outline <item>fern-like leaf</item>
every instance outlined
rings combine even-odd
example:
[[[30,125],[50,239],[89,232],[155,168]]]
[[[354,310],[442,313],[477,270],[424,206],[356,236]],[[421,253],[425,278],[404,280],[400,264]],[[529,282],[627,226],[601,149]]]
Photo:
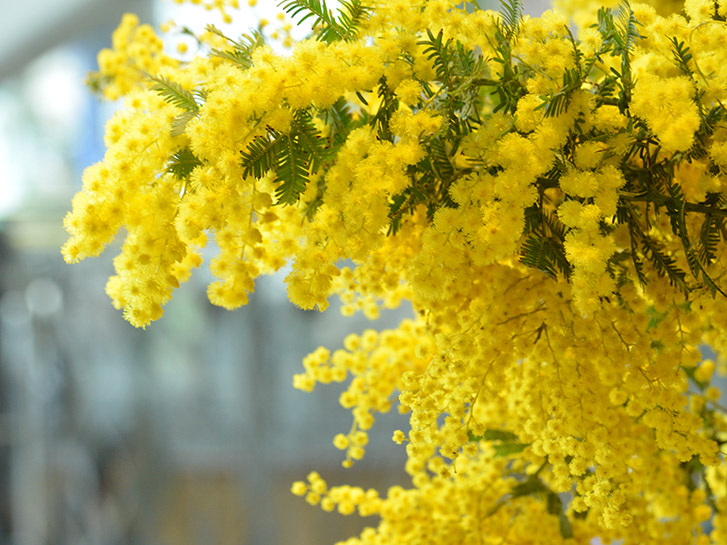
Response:
[[[724,230],[724,219],[710,214],[706,214],[700,232],[698,242],[698,256],[701,261],[708,265],[713,263],[716,260],[717,248],[722,239],[721,235]]]
[[[276,189],[277,204],[293,204],[297,201],[299,196],[305,189],[308,182],[308,167],[305,155],[291,138],[284,137],[282,143],[279,161],[279,165],[276,171],[279,185]]]
[[[167,171],[172,174],[177,178],[181,180],[187,178],[195,167],[202,165],[202,163],[189,148],[183,148],[175,153],[170,159],[168,164]]]
[[[644,270],[643,262],[639,255],[638,242],[644,235],[643,231],[639,224],[634,211],[630,206],[623,206],[618,208],[617,216],[622,224],[627,222],[629,227],[631,250],[630,254],[639,283],[643,286],[646,286],[648,282]]]
[[[370,7],[366,6],[359,0],[340,0],[340,6],[341,8],[339,14],[340,25],[344,30],[348,40],[356,37],[358,28],[363,21],[368,17],[371,11]]]
[[[629,103],[633,84],[631,73],[630,55],[636,42],[644,37],[638,33],[637,25],[641,25],[636,19],[628,1],[622,0],[618,10],[618,22],[614,18],[614,13],[612,9],[601,8],[598,13],[598,22],[597,27],[602,37],[602,44],[599,55],[610,51],[611,56],[621,56],[621,72],[612,67],[611,71],[616,75],[616,84],[620,87],[619,100],[619,107],[623,110],[627,108]]]
[[[348,102],[344,97],[340,97],[334,104],[320,112],[321,119],[328,125],[331,139],[334,147],[338,147],[344,143],[347,136],[353,128],[353,118],[349,110]]]
[[[391,197],[389,207],[389,211],[388,218],[391,219],[387,235],[393,235],[397,233],[401,224],[401,219],[404,213],[407,209],[406,204],[409,200],[411,192],[408,189]]]
[[[158,92],[165,101],[178,107],[186,111],[196,113],[199,109],[199,105],[195,99],[194,94],[190,91],[185,89],[178,83],[161,76],[148,75],[150,79],[156,83],[151,88]]]
[[[554,278],[556,277],[555,264],[552,257],[553,253],[553,245],[549,239],[538,234],[531,234],[526,240],[521,250],[520,262],[525,265],[542,271]]]
[[[308,109],[300,109],[295,114],[291,126],[291,132],[290,136],[297,144],[301,148],[307,153],[307,161],[311,172],[317,172],[328,156],[325,141],[313,121],[313,117]]]
[[[724,296],[727,296],[721,288],[716,284],[700,261],[696,251],[692,248],[691,248],[685,252],[688,264],[692,273],[697,280],[701,279],[705,286],[710,292],[713,297],[718,292]]]
[[[677,266],[675,259],[664,252],[660,247],[657,242],[649,237],[644,235],[641,239],[644,254],[654,266],[657,273],[660,277],[667,277],[671,285],[678,287],[687,295],[690,291],[686,281],[686,273]]]
[[[634,46],[639,39],[643,39],[643,36],[638,33],[637,25],[641,25],[635,17],[628,0],[622,0],[619,6],[619,17],[617,39],[621,47],[626,51],[631,52]]]
[[[357,37],[357,28],[369,12],[369,8],[363,5],[361,0],[341,1],[340,6],[339,18],[336,18],[326,4],[325,0],[282,0],[278,5],[293,18],[302,15],[299,23],[309,19],[313,19],[312,28],[317,31],[319,39],[328,43],[339,40],[351,41]]]
[[[453,77],[451,71],[455,56],[455,50],[451,47],[452,37],[445,42],[443,39],[443,29],[435,36],[428,28],[426,31],[428,39],[418,42],[418,44],[426,46],[423,52],[434,66],[438,81],[447,86],[451,86]]]
[[[688,236],[686,221],[686,199],[679,183],[670,180],[666,185],[671,199],[667,204],[667,209],[671,222],[674,233],[680,238],[685,254],[690,271],[696,280],[701,280],[713,296],[718,292],[724,296],[727,296],[723,290],[715,283],[698,257],[698,253],[693,246]]]
[[[281,147],[281,135],[270,128],[265,136],[259,136],[253,139],[242,154],[241,164],[244,176],[253,176],[260,178],[265,175],[268,171],[278,166],[278,153]]]
[[[254,50],[264,44],[264,36],[258,31],[254,29],[250,35],[245,34],[237,41],[228,37],[218,28],[211,24],[206,27],[207,31],[223,38],[231,44],[231,49],[222,49],[214,48],[211,52],[211,56],[222,58],[232,62],[238,65],[244,70],[249,69],[252,65],[252,54]]]
[[[382,76],[379,81],[379,85],[377,93],[380,100],[380,105],[374,117],[370,119],[369,123],[373,126],[378,128],[378,135],[380,139],[393,142],[394,137],[390,127],[390,122],[391,118],[398,108],[399,102],[396,96],[388,85],[386,77]]]
[[[569,105],[572,94],[581,88],[583,80],[579,71],[576,67],[565,70],[563,74],[563,85],[557,92],[542,96],[543,103],[535,109],[544,109],[545,117],[556,117],[565,111]]]
[[[556,215],[546,211],[541,212],[542,224],[549,230],[552,235],[562,242],[564,239],[566,234],[567,228]]]
[[[455,170],[449,155],[446,149],[446,144],[444,140],[440,138],[431,138],[426,145],[429,160],[432,170],[436,175],[440,179],[447,182],[451,181],[455,175]]]
[[[305,190],[310,173],[319,170],[327,157],[328,149],[313,121],[312,115],[308,109],[301,109],[294,113],[289,134],[282,134],[268,127],[266,135],[257,137],[250,143],[242,154],[241,163],[244,176],[262,177],[272,169],[275,173],[277,186],[276,193],[278,204],[291,204],[296,202],[301,192]]]
[[[523,16],[523,5],[522,0],[500,0],[500,9],[501,19],[506,40],[509,40],[519,32],[519,26]]]
[[[680,41],[675,37],[668,38],[672,45],[672,52],[675,63],[682,73],[691,78],[693,73],[689,65],[693,58],[688,46],[686,46],[684,41]]]
[[[171,136],[179,136],[183,134],[189,121],[190,121],[196,116],[197,112],[196,110],[188,110],[176,116],[172,122],[171,129]]]

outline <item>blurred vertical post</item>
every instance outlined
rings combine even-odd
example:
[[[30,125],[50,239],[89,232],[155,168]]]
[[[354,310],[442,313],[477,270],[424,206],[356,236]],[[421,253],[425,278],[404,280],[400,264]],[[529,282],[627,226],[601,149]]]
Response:
[[[22,292],[12,291],[3,294],[0,306],[0,357],[5,369],[7,400],[11,447],[10,468],[10,495],[13,524],[11,531],[13,545],[34,545],[47,543],[47,526],[46,455],[44,441],[44,424],[42,374],[35,357],[34,349],[32,320]]]

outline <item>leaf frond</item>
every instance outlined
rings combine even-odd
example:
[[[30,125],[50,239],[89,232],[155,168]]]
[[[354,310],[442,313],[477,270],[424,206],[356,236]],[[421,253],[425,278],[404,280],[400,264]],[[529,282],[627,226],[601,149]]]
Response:
[[[249,69],[252,65],[252,55],[253,51],[265,43],[264,37],[258,30],[254,30],[249,34],[243,34],[238,41],[228,37],[219,29],[210,23],[206,28],[207,31],[223,38],[228,41],[230,45],[230,49],[224,49],[214,48],[211,52],[211,56],[222,58],[238,65],[244,70]]]
[[[693,58],[689,48],[684,41],[679,41],[675,36],[668,38],[672,45],[672,53],[675,63],[682,73],[691,78],[693,77],[693,73],[689,65]]]
[[[193,152],[188,148],[183,148],[175,153],[169,160],[167,171],[172,174],[177,178],[181,180],[187,178],[195,167],[202,165],[201,160],[195,156]]]
[[[280,139],[281,135],[272,129],[268,129],[267,135],[262,136],[258,136],[252,140],[242,154],[241,165],[243,169],[243,176],[253,176],[260,178],[265,175],[268,171],[278,166],[278,160],[277,156],[281,146]]]
[[[185,133],[187,124],[195,117],[197,112],[194,110],[188,110],[176,116],[172,122],[171,129],[171,136],[179,136]]]
[[[335,16],[333,12],[326,4],[325,0],[282,0],[278,5],[293,18],[301,16],[299,23],[309,19],[313,20],[312,27],[318,34],[318,39],[330,43],[337,40],[350,41],[356,39],[359,26],[370,12],[370,8],[364,5],[361,0],[345,0],[340,2],[339,17]]]
[[[520,262],[525,265],[539,270],[546,273],[552,278],[556,278],[555,263],[553,257],[553,251],[552,244],[548,238],[536,233],[530,235],[526,240],[521,250]]]
[[[504,30],[505,37],[509,40],[519,32],[519,28],[523,15],[523,5],[522,0],[500,0],[500,11],[501,19]]]
[[[327,158],[327,150],[324,139],[315,125],[313,121],[313,117],[309,109],[302,109],[295,112],[291,127],[290,138],[301,148],[307,153],[307,160],[311,173],[317,172]]]
[[[293,204],[297,201],[299,196],[305,189],[309,179],[308,168],[305,155],[301,151],[292,139],[284,136],[282,139],[278,169],[276,169],[277,180],[280,185],[276,189],[277,204]]]
[[[151,89],[158,92],[165,101],[186,111],[196,113],[199,109],[199,105],[195,99],[194,94],[190,91],[184,88],[178,83],[170,80],[162,76],[149,75],[150,79],[155,82]]]

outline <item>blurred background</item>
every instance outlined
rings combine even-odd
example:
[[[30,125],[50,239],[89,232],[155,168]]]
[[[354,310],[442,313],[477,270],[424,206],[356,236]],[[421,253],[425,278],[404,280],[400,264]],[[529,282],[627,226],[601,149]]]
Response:
[[[372,326],[363,317],[343,319],[334,309],[324,314],[299,311],[287,302],[281,276],[261,279],[249,306],[232,314],[209,305],[204,292],[211,278],[203,266],[166,307],[165,318],[142,332],[127,325],[103,292],[112,267],[113,247],[102,257],[71,266],[63,263],[59,249],[66,238],[61,221],[80,182],[83,168],[103,158],[103,126],[118,104],[99,102],[83,85],[87,73],[96,68],[96,52],[110,45],[110,36],[124,12],[136,12],[142,21],[157,26],[170,18],[199,31],[209,22],[225,27],[216,15],[194,6],[181,7],[168,0],[2,0],[0,24],[0,545],[233,544],[327,544],[357,534],[361,528],[378,522],[324,512],[290,493],[290,484],[316,469],[333,485],[347,483],[380,489],[407,482],[403,472],[404,448],[391,442],[392,431],[407,424],[399,414],[381,418],[374,429],[366,458],[347,471],[341,468],[343,454],[330,444],[335,434],[350,429],[351,415],[337,404],[341,387],[329,386],[307,395],[292,389],[292,375],[301,370],[300,359],[321,344],[338,349],[345,335]],[[260,16],[275,17],[274,1],[236,17],[237,34],[257,25]],[[385,315],[376,328],[394,326],[407,311]],[[539,15],[545,2],[530,2],[528,12]]]

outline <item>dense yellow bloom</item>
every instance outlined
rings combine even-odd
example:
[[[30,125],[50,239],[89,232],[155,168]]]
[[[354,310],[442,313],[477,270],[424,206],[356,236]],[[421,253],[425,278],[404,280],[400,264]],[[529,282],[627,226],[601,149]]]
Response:
[[[562,0],[567,11],[517,19],[516,12],[466,11],[454,0],[375,0],[355,17],[317,20],[317,33],[283,56],[266,44],[233,45],[211,30],[200,37],[200,53],[185,64],[167,57],[153,29],[126,15],[100,59],[95,81],[109,98],[124,97],[124,108],[107,123],[105,159],[87,169],[64,224],[70,235],[62,253],[69,263],[100,254],[122,227],[126,234],[106,291],[131,324],[142,328],[160,317],[173,292],[202,264],[201,251],[210,238],[219,250],[208,265],[216,280],[207,288],[210,302],[231,310],[246,304],[258,277],[291,265],[286,281],[289,299],[301,308],[326,310],[332,295],[341,298],[343,314],[377,318],[381,309],[410,302],[415,315],[392,329],[348,335],[339,351],[319,348],[305,358],[293,386],[311,392],[318,384],[347,383],[339,402],[352,413],[353,427],[331,438],[348,468],[363,457],[377,416],[394,408],[409,415],[409,429],[394,431],[392,439],[406,450],[411,486],[380,491],[329,485],[315,470],[290,490],[326,511],[379,517],[380,523],[345,544],[545,543],[722,544],[727,541],[727,417],[715,377],[727,364],[727,314],[717,290],[727,276],[724,236],[727,192],[727,65],[722,2],[687,1],[684,15],[667,13],[672,3],[628,4],[605,0],[599,29],[596,0]],[[229,15],[236,1],[192,0]],[[702,359],[700,348],[706,342],[717,352],[716,361]],[[580,42],[567,29],[569,13],[580,27]],[[713,531],[704,535],[703,522],[712,521]]]
[[[700,121],[697,107],[693,100],[694,88],[690,80],[682,76],[666,79],[644,73],[639,75],[634,91],[634,96],[631,105],[631,110],[635,115],[644,118],[661,142],[665,152],[685,151],[692,145],[694,132],[699,128]]]

